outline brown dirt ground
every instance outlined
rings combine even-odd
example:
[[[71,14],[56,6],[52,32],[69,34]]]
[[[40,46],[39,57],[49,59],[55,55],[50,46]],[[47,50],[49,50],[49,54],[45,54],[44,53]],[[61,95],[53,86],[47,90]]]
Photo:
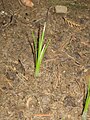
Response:
[[[0,120],[81,120],[81,116],[83,108],[83,100],[85,99],[85,95],[87,87],[87,82],[84,77],[86,72],[90,69],[90,0],[33,0],[34,4],[34,8],[28,8],[24,6],[19,4],[18,0],[0,0]],[[46,40],[50,39],[51,41],[47,50],[41,66],[40,77],[35,79],[34,75],[34,63],[32,51],[29,42],[33,43],[32,35],[32,31],[34,31],[37,37],[37,35],[39,24],[42,28],[45,21],[48,8],[49,8],[48,15],[46,32],[45,39]],[[64,5],[68,7],[68,14],[56,14],[55,9],[54,10],[55,5]],[[90,120],[90,108],[88,114],[88,120]]]

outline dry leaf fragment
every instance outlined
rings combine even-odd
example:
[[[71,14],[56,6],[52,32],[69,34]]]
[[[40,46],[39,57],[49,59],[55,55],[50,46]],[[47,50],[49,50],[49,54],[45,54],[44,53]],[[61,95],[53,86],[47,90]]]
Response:
[[[33,0],[20,0],[22,4],[28,7],[33,7],[34,5],[32,1]]]

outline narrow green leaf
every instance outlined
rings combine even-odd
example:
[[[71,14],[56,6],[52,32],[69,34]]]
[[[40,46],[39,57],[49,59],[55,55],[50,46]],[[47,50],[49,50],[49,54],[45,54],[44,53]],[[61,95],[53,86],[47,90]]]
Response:
[[[42,49],[44,40],[46,25],[46,21],[44,24],[44,26],[41,36],[39,40],[39,50],[38,48],[39,51],[38,52],[39,56]]]
[[[87,116],[88,108],[90,104],[90,79],[89,77],[89,81],[88,88],[87,95],[85,103],[84,110],[82,116],[82,120],[87,120]]]
[[[87,120],[87,112],[83,112],[82,119],[83,120]]]
[[[45,53],[50,41],[48,41],[46,45],[44,45],[42,50],[40,54],[40,58],[39,56],[38,60],[39,58],[38,62],[39,60],[41,65],[41,63]]]
[[[85,103],[84,112],[87,112],[88,110],[88,109],[90,102],[90,80],[89,82],[87,94],[87,97]]]
[[[40,51],[40,56],[38,56],[37,63],[36,63],[35,76],[38,76],[39,75],[40,67],[42,60],[44,56],[46,50],[48,46],[50,41],[48,41],[46,45],[44,45],[41,52]]]

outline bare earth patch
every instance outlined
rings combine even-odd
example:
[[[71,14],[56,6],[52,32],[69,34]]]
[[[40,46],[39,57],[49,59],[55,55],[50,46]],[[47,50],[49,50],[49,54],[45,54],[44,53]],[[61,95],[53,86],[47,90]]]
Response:
[[[81,120],[81,118],[83,107],[83,101],[85,97],[87,86],[87,82],[84,77],[86,72],[90,69],[90,0],[80,0],[76,1],[66,0],[33,0],[34,5],[32,8],[26,7],[23,5],[19,4],[18,0],[1,0],[0,3],[0,120]],[[37,37],[39,25],[42,29],[46,18],[48,10],[47,29],[46,27],[45,40],[51,39],[51,41],[44,57],[43,62],[41,66],[40,77],[35,79],[34,75],[34,63],[33,56],[30,44],[31,41],[31,45],[33,41],[32,36],[32,31],[34,31]],[[65,14],[56,14],[55,9],[54,10],[55,5],[64,5],[68,8],[68,12]],[[88,114],[88,120],[90,120],[90,108]]]

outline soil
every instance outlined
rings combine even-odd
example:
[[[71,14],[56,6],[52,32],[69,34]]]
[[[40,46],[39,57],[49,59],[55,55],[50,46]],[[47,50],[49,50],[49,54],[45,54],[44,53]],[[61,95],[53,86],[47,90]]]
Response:
[[[90,68],[90,0],[33,0],[34,6],[30,8],[23,5],[17,0],[0,0],[0,120],[81,120],[81,117],[83,109],[83,103],[85,99],[87,88],[88,81],[84,77],[86,73]],[[33,30],[37,39],[39,27],[43,29],[44,22],[47,22],[45,37],[45,42],[50,39],[50,42],[42,63],[40,71],[40,76],[37,78],[34,77],[34,62],[32,50],[30,44],[34,43],[33,42],[32,33]],[[54,9],[56,5],[63,5],[68,8],[68,12],[65,14],[57,14]],[[90,120],[90,107],[87,116],[88,120]]]

